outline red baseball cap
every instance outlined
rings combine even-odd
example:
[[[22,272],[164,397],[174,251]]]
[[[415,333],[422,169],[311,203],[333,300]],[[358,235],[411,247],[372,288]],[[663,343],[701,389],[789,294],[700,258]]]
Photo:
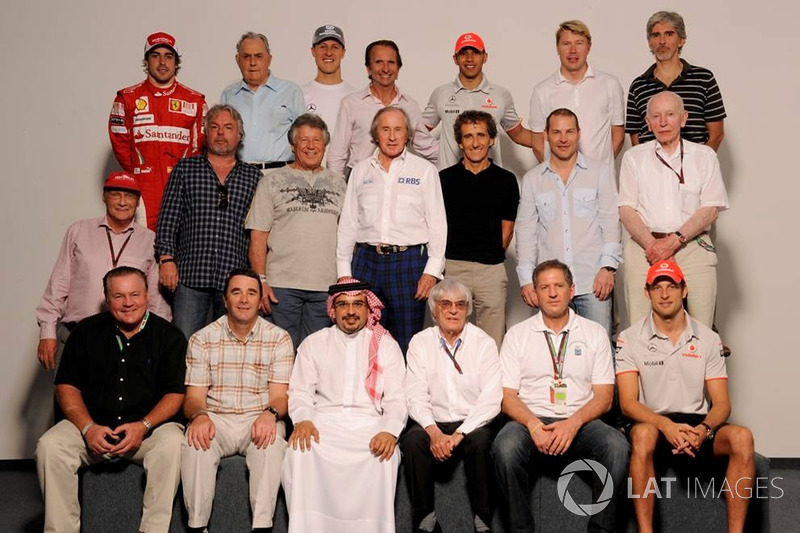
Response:
[[[176,54],[178,54],[175,44],[176,42],[174,37],[164,32],[157,32],[148,36],[144,48],[144,54],[146,55],[155,48],[161,46],[169,48]]]
[[[126,172],[120,171],[113,171],[108,176],[105,182],[104,187],[105,190],[124,190],[134,192],[141,195],[141,189],[136,179]]]
[[[664,261],[653,264],[649,269],[647,274],[646,283],[648,286],[653,284],[655,280],[661,277],[666,277],[677,283],[684,281],[684,275],[680,267],[676,263],[669,261]]]
[[[455,47],[455,54],[459,53],[464,48],[470,47],[482,52],[485,51],[485,46],[483,41],[480,36],[474,33],[465,33],[460,36],[457,40]]]

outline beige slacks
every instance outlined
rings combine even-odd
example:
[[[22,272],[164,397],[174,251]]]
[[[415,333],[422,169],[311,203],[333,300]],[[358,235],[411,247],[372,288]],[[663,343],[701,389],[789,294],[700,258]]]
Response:
[[[467,286],[473,292],[473,304],[476,318],[475,323],[495,340],[499,350],[506,330],[507,275],[504,263],[493,265],[487,265],[476,262],[447,259],[445,269],[445,277],[457,280]]]

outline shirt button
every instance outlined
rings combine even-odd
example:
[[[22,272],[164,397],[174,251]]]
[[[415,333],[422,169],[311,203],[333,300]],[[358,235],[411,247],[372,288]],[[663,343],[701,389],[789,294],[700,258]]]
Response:
[[[123,397],[121,396],[117,399],[120,401],[124,400],[123,399]]]
[[[119,380],[120,382],[124,381],[124,378],[120,378]]]
[[[124,357],[123,359],[122,357],[121,362],[124,363],[125,361]]]
[[[118,416],[117,419],[120,420],[121,420],[121,416]]]

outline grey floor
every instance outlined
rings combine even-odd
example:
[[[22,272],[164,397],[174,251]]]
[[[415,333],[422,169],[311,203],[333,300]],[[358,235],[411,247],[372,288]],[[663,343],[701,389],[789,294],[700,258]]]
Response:
[[[30,465],[26,465],[22,468],[6,470],[0,470],[0,533],[41,533],[43,529],[43,505],[35,473]],[[771,472],[770,503],[770,512],[771,532],[776,533],[792,533],[800,531],[800,469],[792,468],[773,468]]]

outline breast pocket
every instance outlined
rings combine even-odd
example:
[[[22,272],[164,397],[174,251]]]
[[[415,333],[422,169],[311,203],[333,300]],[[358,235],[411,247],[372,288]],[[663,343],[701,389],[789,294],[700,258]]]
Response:
[[[406,223],[417,222],[425,218],[424,202],[420,194],[414,194],[400,193],[397,197],[396,216],[398,221]]]
[[[576,188],[573,192],[573,209],[575,217],[584,218],[592,218],[596,216],[598,209],[598,203],[597,190],[593,188]]]
[[[364,194],[360,196],[358,204],[359,216],[359,225],[363,227],[372,225],[377,221],[378,199],[376,194]]]
[[[539,218],[546,223],[550,223],[554,221],[556,216],[556,200],[555,193],[551,192],[543,192],[535,195],[534,199]]]

